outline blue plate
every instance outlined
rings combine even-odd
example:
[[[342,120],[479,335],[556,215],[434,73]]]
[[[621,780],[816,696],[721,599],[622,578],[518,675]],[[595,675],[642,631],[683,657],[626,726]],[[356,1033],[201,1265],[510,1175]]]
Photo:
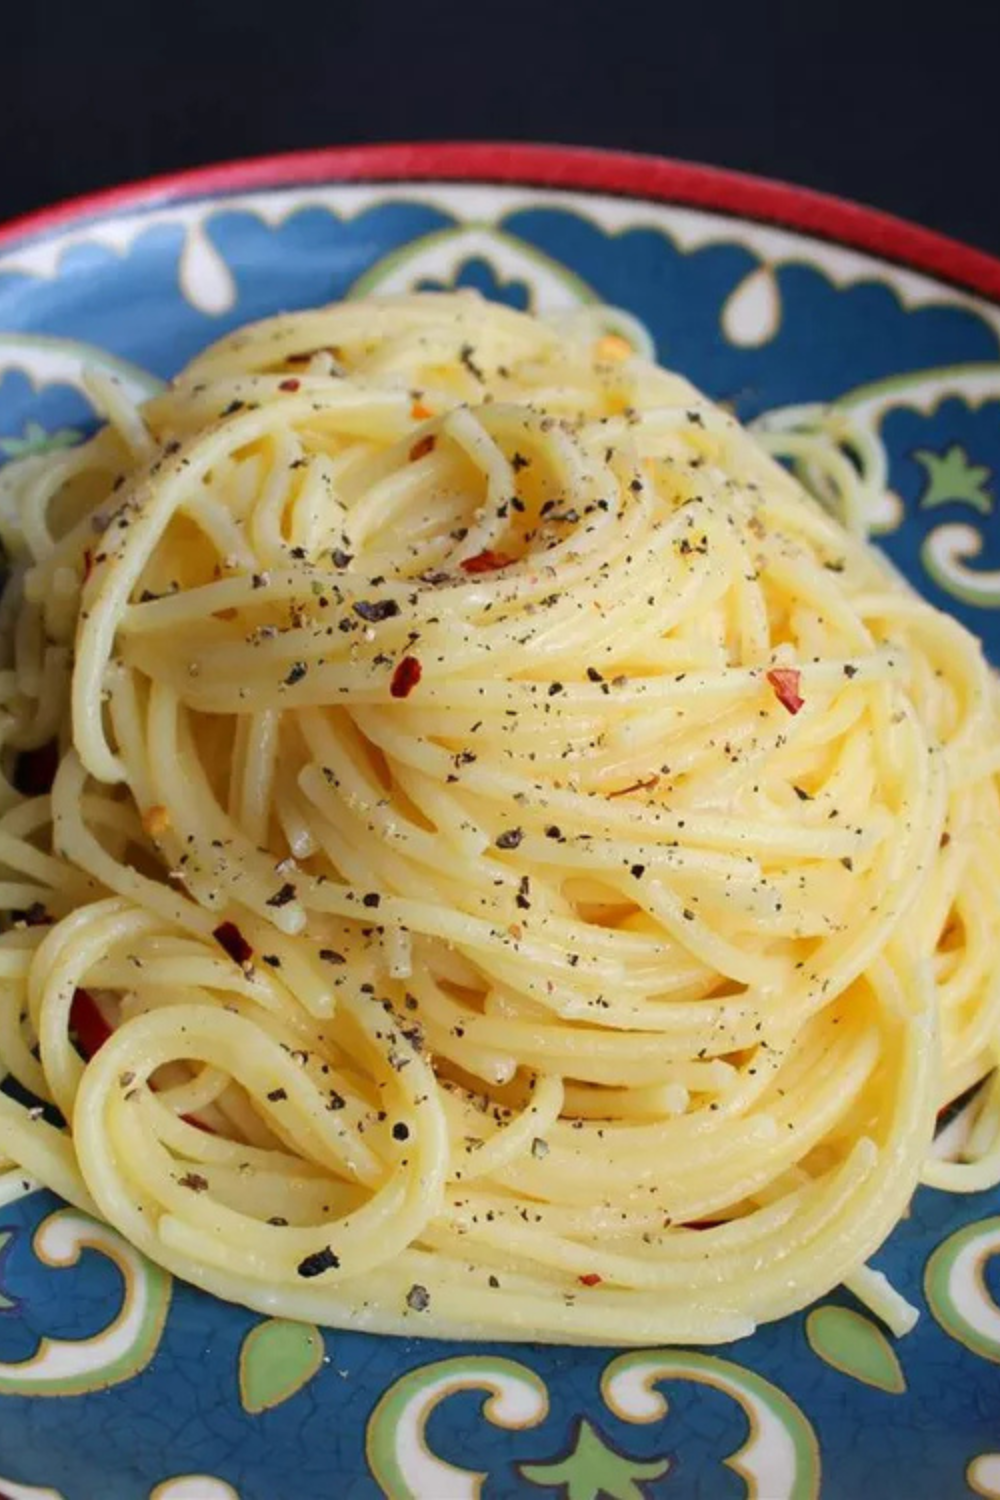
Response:
[[[839,420],[887,464],[889,497],[875,520],[882,545],[922,591],[977,631],[1000,663],[1000,262],[882,216],[782,186],[667,162],[544,148],[434,146],[331,152],[212,169],[62,207],[0,233],[0,455],[8,458],[73,442],[96,422],[80,373],[96,359],[138,393],[150,392],[206,343],[238,324],[274,312],[377,291],[466,286],[518,307],[549,311],[595,300],[616,306],[630,333],[748,421],[783,422],[793,404],[814,407],[795,419],[823,425],[834,402]],[[874,1263],[922,1311],[915,1332],[895,1342],[845,1293],[723,1350],[615,1351],[394,1340],[270,1320],[208,1298],[150,1266],[112,1234],[13,1173],[0,1178],[0,1493],[14,1500],[499,1500],[504,1497],[577,1500],[757,1496],[767,1500],[907,1495],[916,1500],[1000,1492],[1000,1192],[960,1198],[925,1189]]]

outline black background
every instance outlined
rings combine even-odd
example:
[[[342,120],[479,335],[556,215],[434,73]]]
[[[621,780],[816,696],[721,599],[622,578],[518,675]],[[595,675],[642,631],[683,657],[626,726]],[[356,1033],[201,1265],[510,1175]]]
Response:
[[[777,176],[875,204],[1000,253],[1000,3],[996,0],[771,0],[616,3],[612,0],[510,0],[507,4],[417,0],[404,4],[243,0],[243,4],[84,0],[4,5],[0,44],[0,219],[138,176],[252,154],[361,141],[461,138],[560,141],[650,151]]]

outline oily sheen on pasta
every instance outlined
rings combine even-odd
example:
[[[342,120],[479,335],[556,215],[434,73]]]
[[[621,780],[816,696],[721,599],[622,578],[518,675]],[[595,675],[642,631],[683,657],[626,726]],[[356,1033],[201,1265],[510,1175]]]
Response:
[[[7,766],[0,831],[0,1059],[0,1146],[11,1160],[189,1282],[271,1313],[395,1333],[626,1343],[732,1340],[846,1282],[900,1330],[912,1313],[865,1263],[901,1216],[919,1179],[962,1190],[1000,1178],[997,1091],[987,1084],[963,1162],[927,1161],[938,1110],[991,1071],[1000,1029],[1000,716],[997,689],[974,638],[916,596],[720,409],[583,316],[558,327],[467,296],[423,295],[289,314],[242,330],[211,348],[141,411],[95,381],[110,423],[83,447],[21,462],[0,479],[11,578],[3,603],[0,711]]]

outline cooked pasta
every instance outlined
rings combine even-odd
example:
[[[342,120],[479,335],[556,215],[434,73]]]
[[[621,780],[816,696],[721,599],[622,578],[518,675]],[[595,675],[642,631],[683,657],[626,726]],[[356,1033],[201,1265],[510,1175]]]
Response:
[[[1000,1178],[1000,1090],[986,1088],[964,1162],[927,1161],[938,1111],[994,1067],[1000,1024],[1000,703],[977,641],[914,595],[723,411],[586,318],[555,326],[461,294],[360,302],[278,317],[226,337],[139,410],[107,382],[93,388],[109,424],[81,448],[9,467],[0,480],[0,524],[12,563],[0,623],[0,724],[6,761],[0,827],[0,1055],[0,1149],[34,1178],[109,1223],[155,1261],[213,1293],[272,1313],[393,1333],[638,1344],[730,1341],[846,1282],[900,1330],[911,1311],[865,1264],[904,1212],[920,1176],[952,1189],[979,1188]]]

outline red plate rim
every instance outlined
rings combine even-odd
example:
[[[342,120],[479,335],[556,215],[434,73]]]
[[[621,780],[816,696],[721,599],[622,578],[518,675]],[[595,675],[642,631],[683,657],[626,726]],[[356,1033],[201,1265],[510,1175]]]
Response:
[[[416,182],[443,181],[545,187],[609,194],[700,208],[783,227],[871,253],[1000,302],[1000,258],[899,218],[825,193],[735,171],[653,156],[583,147],[495,142],[429,142],[336,147],[251,158],[163,175],[68,200],[0,226],[0,253],[24,242],[92,221],[184,200],[236,192],[335,182]]]

